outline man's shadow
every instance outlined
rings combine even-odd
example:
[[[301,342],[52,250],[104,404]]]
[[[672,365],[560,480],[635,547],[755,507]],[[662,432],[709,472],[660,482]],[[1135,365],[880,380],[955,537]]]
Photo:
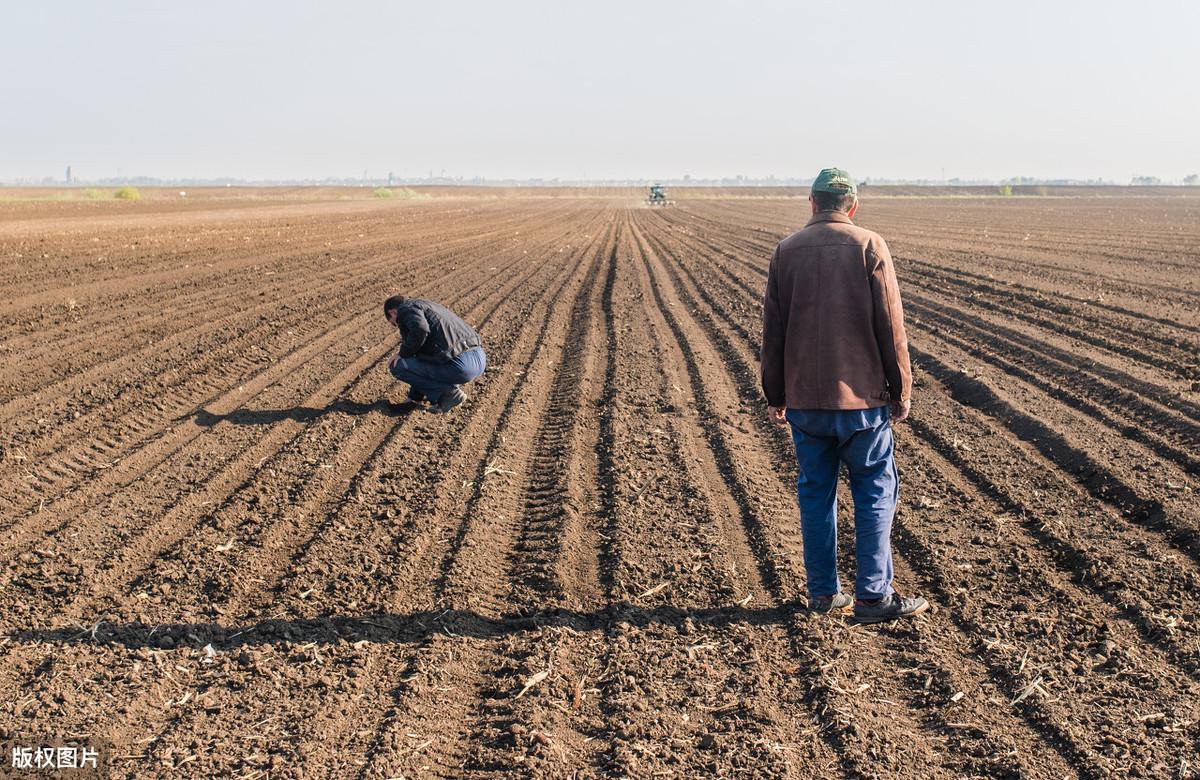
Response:
[[[623,601],[588,613],[566,609],[550,609],[498,616],[485,616],[469,610],[439,609],[401,614],[326,615],[303,619],[273,619],[233,625],[200,622],[151,624],[139,622],[124,623],[103,621],[87,626],[17,630],[7,634],[7,641],[20,644],[85,644],[160,649],[188,646],[198,649],[208,644],[219,650],[284,642],[324,644],[365,640],[372,643],[409,644],[423,642],[436,633],[486,640],[503,638],[545,627],[566,627],[578,632],[607,632],[622,624],[642,628],[652,625],[672,627],[687,632],[696,624],[710,627],[784,625],[802,611],[789,606],[749,609],[739,606],[700,608],[658,607],[642,608]]]
[[[365,403],[342,399],[336,399],[323,408],[301,406],[283,409],[252,409],[240,408],[223,415],[213,413],[204,408],[199,408],[184,417],[192,417],[197,424],[206,427],[211,427],[222,421],[237,425],[268,425],[287,420],[310,422],[329,414],[360,416],[374,413],[396,418],[407,416],[419,407],[414,402],[393,403],[383,399]]]

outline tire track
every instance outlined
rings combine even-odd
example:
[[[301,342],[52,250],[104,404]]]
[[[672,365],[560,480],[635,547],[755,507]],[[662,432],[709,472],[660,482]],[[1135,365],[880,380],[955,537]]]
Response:
[[[364,702],[367,706],[363,713],[367,723],[383,715],[371,715],[375,708],[385,706],[389,697],[387,693],[388,681],[394,679],[395,670],[407,664],[408,653],[402,651],[398,657],[395,651],[383,654],[382,666],[376,667],[376,673],[389,675],[385,678],[371,675],[357,675],[348,686],[351,692],[358,690],[358,694],[350,694],[357,698],[362,696],[364,691],[373,691],[370,702]],[[420,597],[415,593],[395,592],[396,576],[401,581],[409,580],[415,584],[420,581],[420,574],[411,579],[404,575],[404,571],[396,572],[397,563],[385,558],[379,560],[377,565],[391,568],[394,576],[390,581],[386,578],[380,580],[381,585],[385,582],[392,595],[382,596],[377,593],[372,601],[379,606],[382,615],[370,622],[385,621],[378,624],[382,626],[391,625],[395,620],[388,615],[406,613]],[[347,756],[352,755],[362,756],[358,759],[359,766],[350,765],[340,770],[330,770],[335,776],[343,776],[349,771],[357,772],[368,760],[373,733],[369,730],[362,733],[345,733],[337,739],[348,746]],[[414,537],[408,532],[402,532],[402,538],[408,538],[408,544],[419,550],[438,546],[434,542],[439,534],[439,529],[435,527],[431,528],[426,526]],[[374,523],[376,513],[368,509],[369,505],[352,500],[343,505],[351,517],[359,516],[362,522]],[[541,327],[537,334],[526,329],[524,338],[532,338],[536,336],[539,344],[545,336],[550,322],[535,314],[531,316],[514,316],[513,320],[520,323],[541,323]],[[464,457],[478,458],[483,450],[479,448],[479,436],[486,436],[486,431],[492,429],[485,427],[464,442],[460,451]],[[549,302],[556,299],[555,287],[544,284],[531,286],[544,306],[551,306]],[[513,375],[517,384],[507,396],[503,409],[510,409],[528,371],[520,370]],[[442,477],[442,486],[433,489],[434,494],[443,493],[453,496],[455,492],[452,487],[455,483],[448,474]],[[488,413],[480,413],[480,416],[472,415],[470,426],[480,425],[493,426],[491,419],[496,415]],[[561,280],[557,283],[559,288],[570,279],[573,268],[563,267],[559,276]],[[444,513],[449,507],[442,506],[439,512],[429,517],[422,518],[423,523],[435,522],[437,517],[445,517]],[[401,639],[405,632],[401,630],[384,632]],[[423,576],[428,577],[428,569],[430,561],[425,559]],[[319,719],[318,723],[326,729],[331,725],[323,719]],[[333,728],[344,729],[352,724],[339,725],[333,724]],[[415,514],[407,513],[407,516],[417,522]],[[503,362],[494,369],[503,371]],[[332,596],[336,599],[338,594],[326,594],[326,598]],[[472,449],[467,446],[473,441],[476,446]],[[380,475],[381,479],[388,475],[384,470]],[[439,506],[445,502],[439,500],[434,504]],[[397,542],[385,542],[389,547]],[[337,557],[343,557],[347,553],[341,552]],[[373,574],[367,574],[374,579],[378,579]],[[478,469],[483,469],[484,464],[480,464]],[[403,442],[397,442],[397,446],[402,446]],[[437,614],[430,611],[430,617]],[[497,414],[507,414],[498,410]],[[428,477],[438,477],[436,473]],[[540,272],[542,267],[535,266]],[[420,567],[414,572],[421,572]],[[380,545],[385,543],[381,538]],[[378,530],[371,533],[378,534]]]
[[[762,604],[760,617],[745,617],[757,625],[749,652],[758,657],[745,688],[755,693],[749,700],[722,713],[701,741],[710,740],[734,752],[748,743],[761,750],[753,764],[756,772],[774,776],[791,776],[794,764],[840,765],[843,772],[857,771],[853,758],[844,754],[839,743],[824,733],[818,706],[809,699],[803,712],[778,707],[780,703],[808,697],[786,671],[795,659],[796,626],[805,618],[788,616],[801,588],[795,566],[780,554],[787,542],[767,537],[760,514],[770,500],[753,481],[747,490],[745,452],[734,453],[729,441],[729,424],[744,430],[743,417],[750,412],[725,382],[714,388],[703,376],[713,357],[698,354],[683,329],[679,308],[663,297],[662,266],[658,255],[635,216],[631,229],[640,261],[639,278],[649,318],[660,334],[655,342],[668,345],[662,361],[674,387],[679,388],[689,414],[681,415],[679,421],[704,420],[703,425],[679,425],[671,440],[688,442],[687,449],[676,456],[680,463],[699,462],[699,471],[690,478],[706,501],[708,516],[718,518],[714,558],[735,588],[732,596],[738,606]],[[710,641],[726,638],[717,633]],[[812,740],[820,733],[824,741]],[[796,721],[800,727],[786,727]]]
[[[463,636],[490,636],[486,623],[505,619],[506,553],[514,548],[519,531],[520,485],[528,478],[529,458],[518,452],[524,437],[514,436],[542,418],[550,399],[540,391],[562,372],[567,341],[561,337],[569,316],[589,294],[603,247],[586,249],[590,262],[569,268],[556,293],[548,295],[542,326],[513,387],[495,421],[469,483],[470,495],[454,523],[458,526],[443,547],[428,597],[440,629],[416,647],[372,721],[377,724],[365,749],[365,764],[359,776],[415,771],[433,775],[456,776],[467,761],[469,730],[490,698],[512,696],[514,670],[522,659],[521,640],[507,639],[507,647],[495,648],[496,642],[463,641]],[[403,609],[394,594],[388,601],[389,611]],[[438,703],[432,713],[428,710],[431,695]],[[460,692],[444,698],[440,693]],[[543,358],[547,350],[556,356]]]

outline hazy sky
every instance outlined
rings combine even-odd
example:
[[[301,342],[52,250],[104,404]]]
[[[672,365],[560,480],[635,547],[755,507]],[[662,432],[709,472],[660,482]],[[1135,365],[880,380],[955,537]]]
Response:
[[[38,2],[4,2],[0,17],[0,181],[61,175],[68,163],[81,178],[125,176],[279,178],[446,174],[454,176],[599,178],[756,175],[811,176],[822,166],[838,164],[861,178],[1008,177],[1104,177],[1125,182],[1135,174],[1177,179],[1200,168],[1200,2],[1081,1],[725,2],[654,0],[582,2],[311,2],[254,0],[189,2]]]

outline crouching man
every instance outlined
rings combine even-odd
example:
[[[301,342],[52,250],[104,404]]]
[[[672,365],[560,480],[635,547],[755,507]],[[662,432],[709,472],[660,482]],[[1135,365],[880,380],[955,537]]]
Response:
[[[399,329],[403,341],[399,353],[389,361],[389,370],[396,379],[409,384],[408,400],[419,404],[429,400],[435,411],[448,412],[465,401],[467,397],[460,386],[481,376],[486,367],[486,356],[477,332],[446,307],[432,301],[396,295],[385,300],[384,309],[388,321]]]

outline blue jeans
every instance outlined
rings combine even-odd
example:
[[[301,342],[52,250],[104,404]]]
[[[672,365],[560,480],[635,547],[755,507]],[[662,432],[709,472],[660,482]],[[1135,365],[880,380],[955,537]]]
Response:
[[[462,353],[447,363],[439,363],[418,358],[401,358],[389,369],[396,379],[411,385],[413,389],[421,392],[431,401],[435,402],[446,392],[456,386],[472,381],[482,374],[486,368],[486,356],[482,347],[475,347]]]
[[[799,470],[797,486],[809,597],[826,596],[841,592],[836,562],[837,546],[836,489],[841,463],[846,465],[854,503],[856,568],[855,594],[858,599],[879,599],[894,593],[890,533],[898,497],[898,475],[893,456],[893,440],[888,407],[861,410],[811,410],[787,409],[786,416],[791,426]]]

